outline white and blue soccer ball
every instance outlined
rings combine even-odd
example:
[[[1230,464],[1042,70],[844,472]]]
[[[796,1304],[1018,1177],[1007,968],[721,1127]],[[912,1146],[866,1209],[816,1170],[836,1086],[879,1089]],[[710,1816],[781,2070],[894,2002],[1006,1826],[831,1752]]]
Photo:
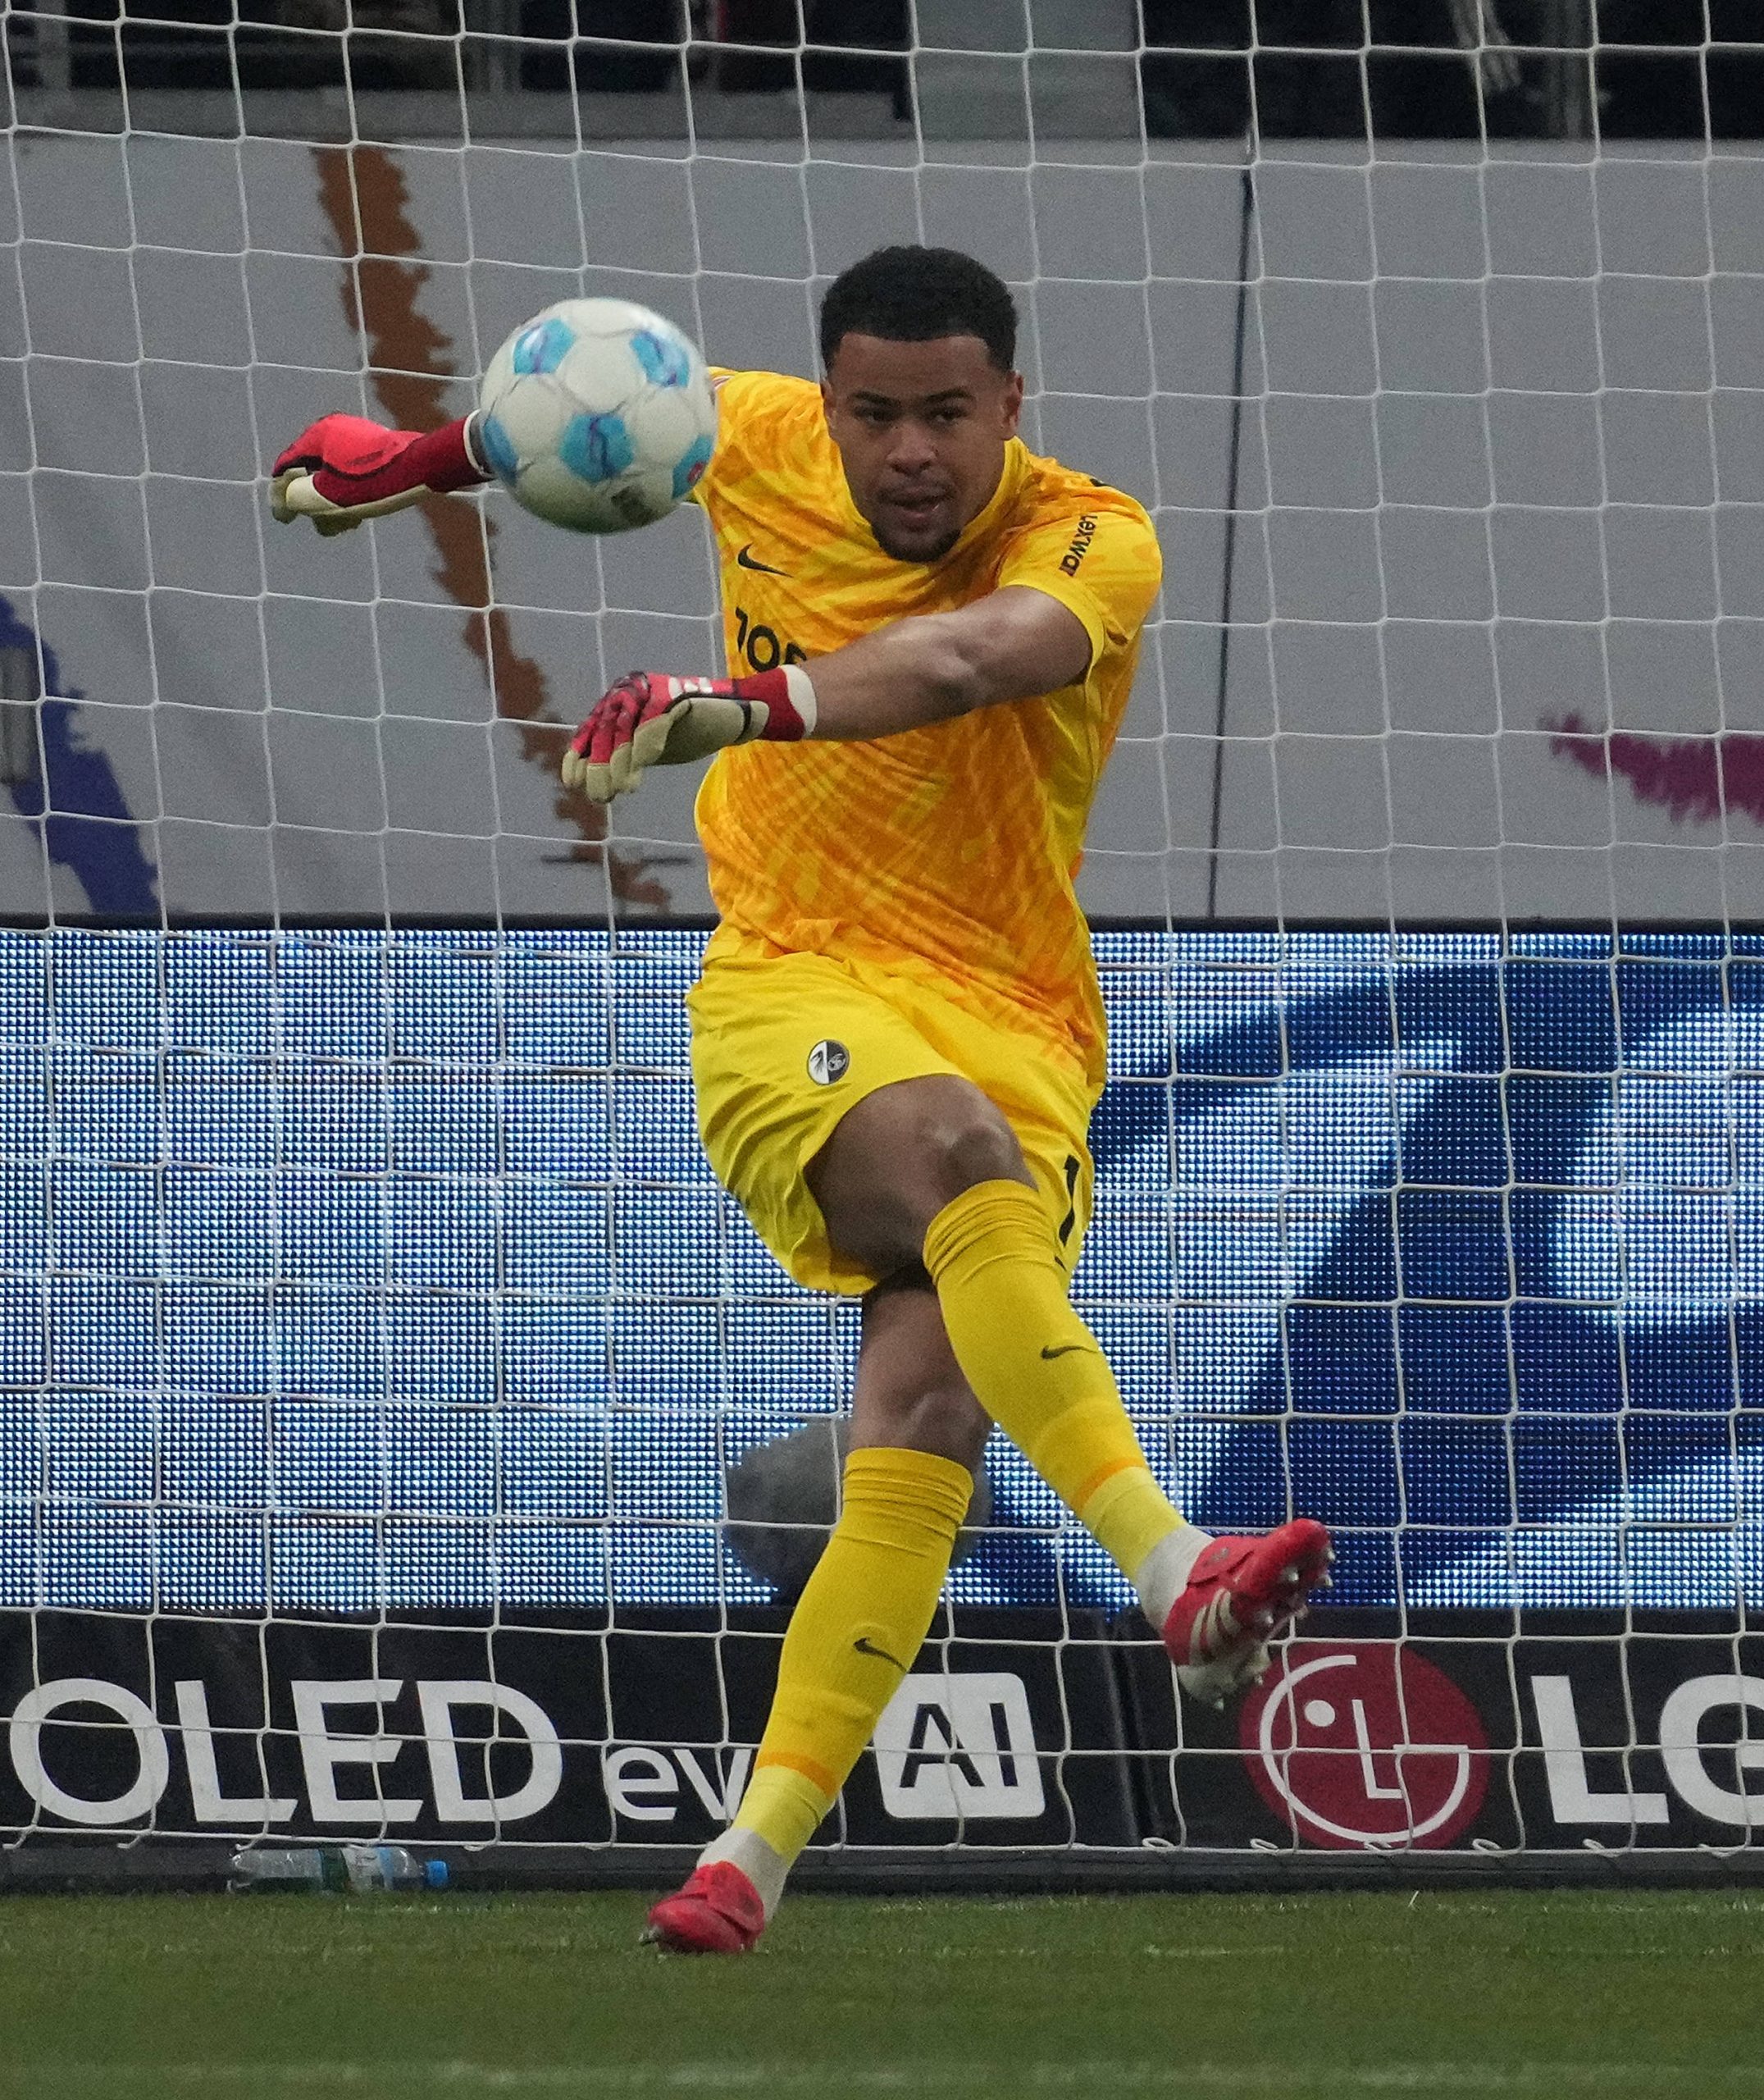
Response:
[[[549,523],[597,534],[625,531],[659,520],[684,499],[709,464],[717,422],[714,399],[702,354],[688,337],[665,317],[633,303],[608,297],[566,300],[549,307],[513,332],[492,358],[481,385],[476,434],[485,463],[523,507]]]

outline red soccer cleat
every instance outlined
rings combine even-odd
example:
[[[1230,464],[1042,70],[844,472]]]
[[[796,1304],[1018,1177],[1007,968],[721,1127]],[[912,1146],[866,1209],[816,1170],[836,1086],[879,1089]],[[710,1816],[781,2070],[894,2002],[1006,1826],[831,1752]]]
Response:
[[[1305,1611],[1310,1591],[1329,1586],[1329,1564],[1334,1558],[1327,1529],[1314,1519],[1297,1519],[1260,1536],[1219,1536],[1201,1552],[1161,1632],[1183,1688],[1206,1704],[1221,1708],[1229,1695],[1260,1679],[1270,1663],[1266,1642]]]
[[[681,1890],[659,1901],[650,1911],[641,1940],[672,1953],[741,1953],[753,1949],[767,1922],[762,1898],[748,1875],[729,1861],[718,1861],[696,1868]]]

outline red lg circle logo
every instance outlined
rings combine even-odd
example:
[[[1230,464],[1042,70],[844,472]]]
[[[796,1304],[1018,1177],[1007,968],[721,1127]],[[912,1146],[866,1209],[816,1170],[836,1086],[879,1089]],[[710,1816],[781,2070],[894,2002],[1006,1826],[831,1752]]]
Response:
[[[1239,1737],[1256,1789],[1280,1819],[1314,1844],[1334,1848],[1447,1846],[1473,1821],[1482,1806],[1488,1781],[1487,1739],[1479,1717],[1466,1696],[1439,1669],[1397,1644],[1295,1642],[1242,1708]]]

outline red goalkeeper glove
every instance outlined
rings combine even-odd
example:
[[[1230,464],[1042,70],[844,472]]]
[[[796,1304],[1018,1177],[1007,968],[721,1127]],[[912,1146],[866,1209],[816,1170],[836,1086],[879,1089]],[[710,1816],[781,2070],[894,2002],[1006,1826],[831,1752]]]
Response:
[[[796,664],[738,679],[681,678],[645,673],[631,673],[615,684],[596,705],[572,740],[561,768],[563,782],[601,805],[636,788],[650,765],[691,763],[727,746],[757,741],[795,741],[813,733],[816,719],[815,696],[807,672]]]
[[[462,419],[430,434],[389,429],[365,418],[337,413],[319,418],[282,452],[272,466],[271,510],[278,522],[308,516],[322,536],[352,530],[363,520],[402,509],[431,493],[445,493],[479,485],[492,478],[472,450],[467,419]]]

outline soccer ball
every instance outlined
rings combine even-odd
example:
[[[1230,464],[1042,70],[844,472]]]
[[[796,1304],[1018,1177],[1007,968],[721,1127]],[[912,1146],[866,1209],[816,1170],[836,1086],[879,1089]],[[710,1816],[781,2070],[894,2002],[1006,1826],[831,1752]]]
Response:
[[[565,300],[547,308],[511,334],[493,358],[481,385],[477,436],[486,463],[523,507],[549,523],[592,533],[617,532],[650,523],[675,508],[700,478],[711,459],[716,418],[714,400],[702,355],[691,340],[667,319],[630,301],[596,298]]]

